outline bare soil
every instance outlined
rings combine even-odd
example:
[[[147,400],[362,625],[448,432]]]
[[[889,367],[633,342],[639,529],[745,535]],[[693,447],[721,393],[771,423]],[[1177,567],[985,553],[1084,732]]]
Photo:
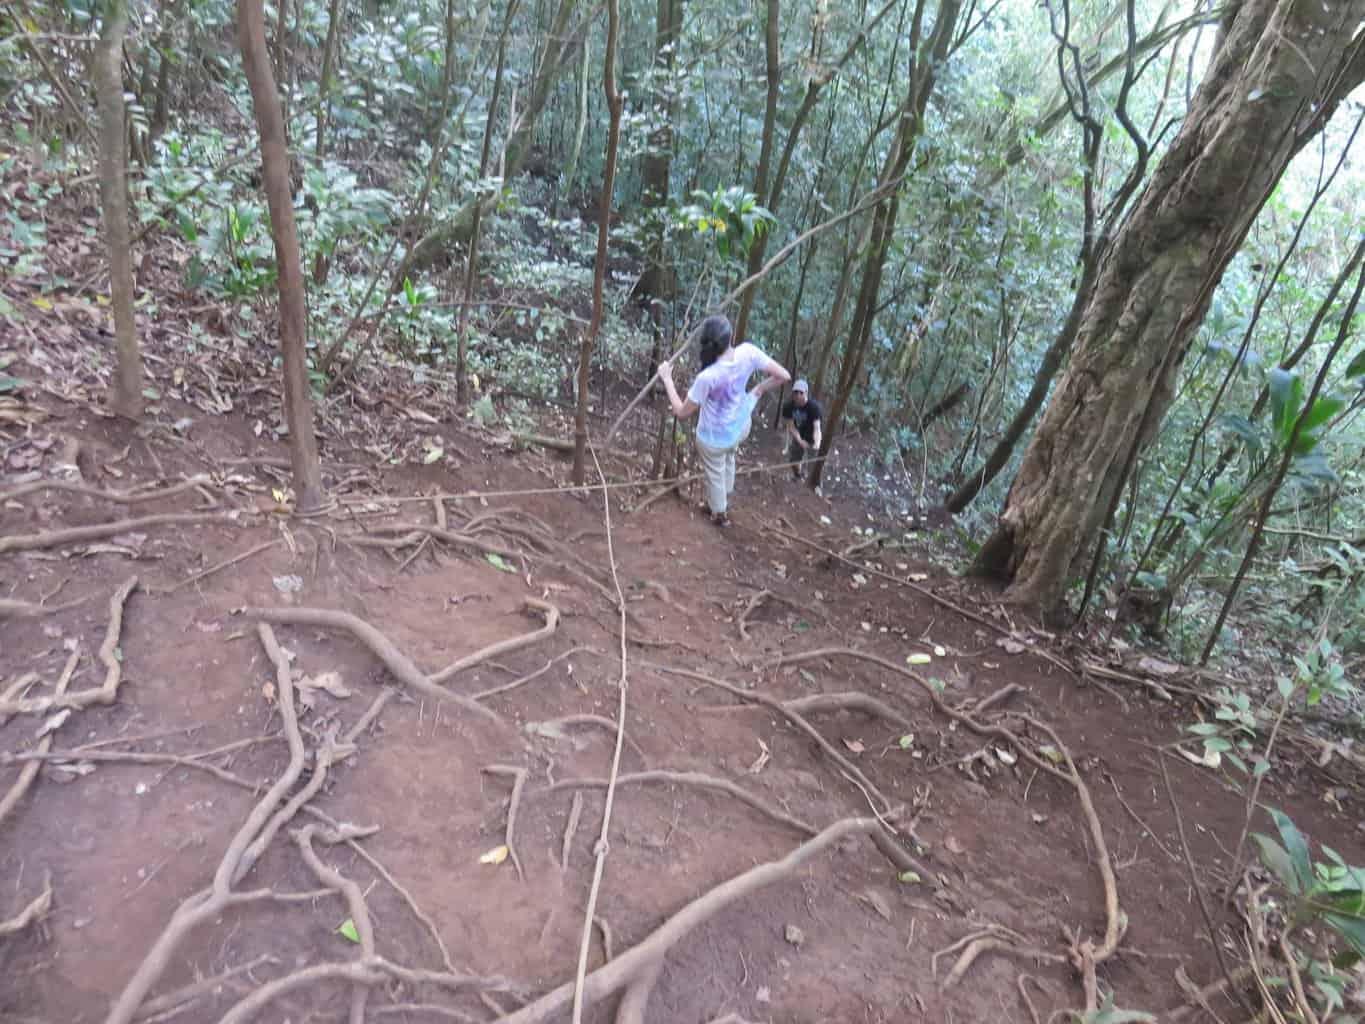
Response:
[[[619,639],[601,491],[458,499],[445,504],[452,527],[493,511],[530,514],[577,560],[537,552],[502,571],[479,552],[429,542],[419,556],[355,546],[386,523],[431,523],[433,503],[388,498],[561,487],[567,470],[554,453],[512,453],[459,420],[425,428],[451,451],[437,466],[379,469],[365,446],[333,444],[328,462],[336,509],[309,520],[275,510],[279,476],[257,461],[283,452],[257,439],[250,411],[215,415],[182,438],[173,430],[135,431],[50,395],[38,404],[49,416],[6,444],[44,474],[74,450],[90,485],[116,490],[208,472],[208,486],[130,508],[58,490],[24,494],[0,506],[0,537],[215,505],[240,511],[238,523],[134,529],[108,539],[1,555],[6,598],[73,606],[43,617],[0,619],[0,683],[37,672],[33,697],[49,692],[76,640],[82,653],[70,689],[99,685],[109,594],[135,574],[117,647],[123,678],[115,704],[78,709],[55,731],[53,750],[197,754],[256,737],[260,742],[205,760],[259,786],[252,792],[189,766],[90,761],[85,775],[48,766],[0,829],[0,917],[19,911],[51,880],[53,903],[42,922],[0,941],[0,1018],[57,1022],[100,1021],[183,900],[208,885],[231,837],[288,760],[274,672],[245,606],[340,608],[369,621],[425,672],[541,625],[524,600],[549,600],[563,615],[553,636],[456,674],[448,688],[469,696],[549,665],[535,680],[484,701],[504,724],[410,691],[389,702],[311,803],[335,820],[379,829],[360,843],[432,921],[456,969],[511,981],[493,1000],[507,1010],[573,978],[603,807],[602,790],[588,788],[565,868],[558,862],[573,794],[552,784],[608,775],[615,733],[599,723],[538,726],[569,715],[616,717]],[[1031,651],[1008,654],[996,631],[926,596],[931,591],[1001,624],[990,594],[941,575],[915,545],[858,551],[854,568],[782,534],[840,552],[868,518],[852,492],[827,501],[779,475],[741,477],[732,529],[716,530],[685,497],[630,514],[639,492],[613,491],[610,538],[628,615],[625,774],[655,768],[717,776],[815,828],[868,812],[873,798],[781,714],[645,663],[689,669],[785,699],[859,690],[909,718],[912,730],[850,710],[808,715],[821,734],[903,811],[900,837],[931,877],[903,876],[867,842],[848,841],[714,915],[670,950],[645,1012],[647,1022],[772,1021],[1026,1021],[1021,972],[1041,1016],[1082,1003],[1073,967],[987,952],[952,989],[940,986],[956,957],[932,954],[989,925],[1017,933],[1017,942],[1064,955],[1071,935],[1100,936],[1106,919],[1096,853],[1073,790],[999,742],[987,742],[932,711],[924,690],[903,675],[838,655],[782,666],[779,658],[822,648],[859,648],[898,664],[917,652],[948,705],[967,707],[1012,683],[1022,690],[993,711],[1038,744],[1016,716],[1023,711],[1053,725],[1091,790],[1114,867],[1128,932],[1097,975],[1123,1006],[1160,1012],[1183,1004],[1176,969],[1202,985],[1220,977],[1161,781],[1157,750],[1194,717],[1191,707],[1155,702],[1144,689],[1099,689]],[[807,837],[729,796],[687,785],[649,782],[617,788],[598,911],[619,957],[695,897],[756,865],[783,857]],[[254,963],[176,1009],[175,1021],[216,1021],[255,987],[311,964],[352,960],[360,949],[338,930],[351,914],[334,892],[301,901],[235,906],[190,934],[171,956],[153,996]],[[334,672],[350,696],[312,690],[299,710],[305,744],[312,752],[333,723],[347,730],[394,679],[366,646],[336,630],[277,625],[296,679]],[[1214,913],[1245,812],[1240,795],[1215,773],[1173,760],[1174,787]],[[319,847],[324,860],[365,890],[380,956],[409,967],[441,970],[443,956],[410,905],[351,847]],[[1359,788],[1320,798],[1335,776],[1285,767],[1267,801],[1281,802],[1316,840],[1358,849]],[[371,993],[371,1019],[494,1019],[489,1003],[411,982],[392,982]],[[304,894],[320,888],[287,833],[281,832],[242,884]],[[346,1020],[350,986],[323,981],[274,1000],[259,1020]],[[526,770],[513,843],[522,868],[479,861],[503,842],[511,779],[481,770],[493,764]],[[18,715],[0,731],[0,750],[29,751],[45,715]],[[511,516],[480,537],[524,552],[528,516]],[[166,587],[272,539],[278,543],[188,586]],[[779,441],[767,434],[753,442],[746,465],[778,461]],[[868,572],[929,575],[918,591]],[[594,929],[589,970],[604,962],[603,933]],[[609,459],[607,476],[626,479],[630,460]],[[587,1017],[611,1020],[614,997]]]

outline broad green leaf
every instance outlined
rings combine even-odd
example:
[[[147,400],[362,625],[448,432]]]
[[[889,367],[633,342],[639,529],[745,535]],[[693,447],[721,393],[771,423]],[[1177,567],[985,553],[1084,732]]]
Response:
[[[1313,431],[1322,426],[1340,412],[1346,405],[1345,399],[1331,394],[1316,399],[1303,418],[1301,432]]]
[[[1365,920],[1358,917],[1351,917],[1335,914],[1327,914],[1324,918],[1327,924],[1345,940],[1357,956],[1365,957]]]
[[[338,927],[337,932],[353,943],[360,943],[360,938],[353,920],[348,918]]]
[[[1353,358],[1346,371],[1346,375],[1349,379],[1365,375],[1365,349],[1363,349]]]
[[[1271,838],[1261,833],[1252,833],[1252,838],[1259,846],[1263,863],[1291,892],[1298,893],[1300,889],[1292,862],[1288,854],[1281,845]]]
[[[1282,812],[1274,808],[1267,808],[1279,831],[1299,882],[1299,891],[1305,891],[1312,886],[1314,879],[1312,864],[1307,840],[1290,819]]]
[[[1303,400],[1303,381],[1299,376],[1279,368],[1270,370],[1268,381],[1275,435],[1283,441],[1287,441]]]
[[[503,572],[515,574],[518,571],[500,555],[496,553],[490,552],[485,555],[486,560],[496,568]]]

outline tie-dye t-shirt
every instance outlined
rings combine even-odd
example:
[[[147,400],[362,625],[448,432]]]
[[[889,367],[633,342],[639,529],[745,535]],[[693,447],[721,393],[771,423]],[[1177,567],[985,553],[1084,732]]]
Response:
[[[701,408],[696,438],[712,448],[729,448],[739,444],[747,434],[756,399],[746,393],[747,382],[753,374],[764,369],[771,361],[757,346],[746,342],[734,349],[729,359],[723,356],[696,376],[686,396]]]

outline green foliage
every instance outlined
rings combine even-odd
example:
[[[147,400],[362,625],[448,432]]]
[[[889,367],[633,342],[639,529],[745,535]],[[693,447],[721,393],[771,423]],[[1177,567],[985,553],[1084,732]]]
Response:
[[[722,260],[728,260],[733,255],[740,258],[746,257],[755,239],[766,234],[776,219],[772,213],[758,204],[757,196],[740,186],[734,186],[724,189],[718,187],[711,193],[696,189],[692,194],[692,202],[677,210],[676,219],[679,227],[690,229],[698,235],[710,235]]]

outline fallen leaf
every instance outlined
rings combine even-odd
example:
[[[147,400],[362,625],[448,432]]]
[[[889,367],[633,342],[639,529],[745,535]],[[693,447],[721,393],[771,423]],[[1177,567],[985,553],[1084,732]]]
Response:
[[[262,687],[262,693],[266,701],[271,704],[274,704],[276,700],[276,688],[274,682],[266,682]]]
[[[910,665],[925,665],[932,663],[932,658],[929,654],[917,652],[906,656],[906,663]]]
[[[429,465],[437,461],[443,457],[445,451],[440,447],[433,447],[427,451],[422,460],[423,464]]]
[[[760,738],[758,742],[761,748],[761,752],[754,762],[750,764],[746,770],[748,774],[755,775],[760,773],[770,761],[770,752],[766,743]]]
[[[1054,746],[1049,744],[1040,747],[1038,752],[1054,764],[1062,764],[1065,760],[1064,754]]]
[[[1040,826],[1046,823],[1048,819],[1047,815],[1037,813],[1033,813],[1031,816],[1033,823]]]
[[[899,881],[905,884],[918,884],[922,882],[922,878],[917,872],[910,870],[906,870],[899,873],[897,877]]]
[[[784,938],[786,942],[798,948],[802,946],[805,940],[804,932],[798,927],[794,925],[788,924],[784,930]]]
[[[293,593],[301,590],[303,586],[303,580],[298,575],[284,575],[272,577],[273,584],[278,591],[285,594]]]
[[[1139,670],[1162,677],[1168,677],[1178,674],[1182,671],[1182,666],[1147,656],[1143,656],[1136,665]]]
[[[353,920],[348,918],[337,928],[337,932],[353,943],[359,944],[360,940],[357,929]]]
[[[438,424],[439,420],[430,414],[422,410],[410,407],[404,409],[408,417],[419,422],[431,424]]]
[[[1017,755],[1005,748],[995,748],[994,751],[998,759],[1007,766],[1012,766],[1017,763]]]
[[[861,754],[865,749],[864,745],[859,741],[845,739],[841,742],[854,754]]]
[[[948,655],[946,649],[940,645],[934,645],[933,652],[934,656],[940,658],[944,658]]]
[[[928,574],[916,572],[909,574],[906,578],[912,582],[923,582],[928,580]]]
[[[771,994],[769,986],[762,986],[757,989],[755,995],[755,1001],[762,1003],[771,1003]]]
[[[827,526],[832,525],[832,521],[829,517],[825,515],[821,515],[819,518],[821,523]]]
[[[1007,653],[1016,655],[1024,652],[1026,649],[1025,645],[1017,641],[1007,637],[1003,637],[996,640],[996,645],[1002,649]]]
[[[72,708],[66,708],[51,716],[44,721],[35,736],[40,738],[48,735],[59,729],[70,716],[72,712]]]
[[[945,840],[944,845],[948,852],[955,856],[961,855],[965,852],[965,848],[957,838],[950,835]]]
[[[899,737],[898,744],[901,749],[908,749],[914,745],[914,734],[906,734]]]
[[[510,851],[506,845],[501,845],[488,851],[479,857],[479,863],[489,865],[500,865],[508,858]]]
[[[338,671],[328,671],[312,676],[306,676],[299,679],[297,685],[302,690],[319,689],[338,699],[347,699],[353,694],[342,681]]]
[[[486,560],[493,566],[501,571],[508,573],[514,574],[518,571],[500,555],[496,553],[490,552],[485,555]]]

